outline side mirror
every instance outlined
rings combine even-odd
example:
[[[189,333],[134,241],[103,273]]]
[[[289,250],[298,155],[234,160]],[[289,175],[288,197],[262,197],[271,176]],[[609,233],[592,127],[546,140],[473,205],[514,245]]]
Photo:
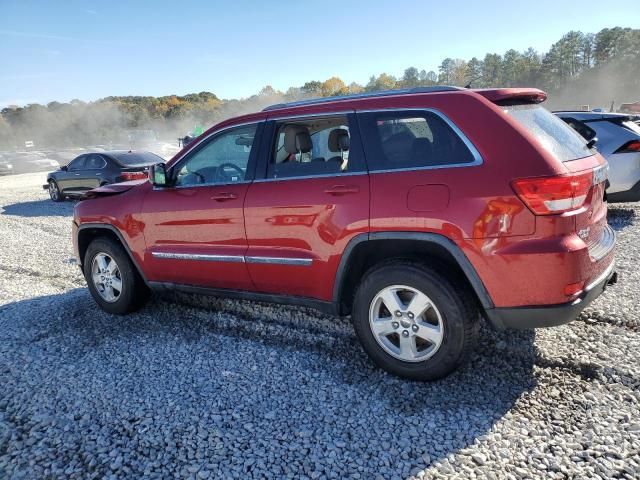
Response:
[[[68,165],[63,165],[65,166],[61,166],[60,169],[60,170],[64,171],[67,171],[68,169]]]
[[[168,185],[166,167],[164,163],[159,163],[150,166],[149,171],[149,177],[151,181],[154,186],[163,187],[169,186]]]

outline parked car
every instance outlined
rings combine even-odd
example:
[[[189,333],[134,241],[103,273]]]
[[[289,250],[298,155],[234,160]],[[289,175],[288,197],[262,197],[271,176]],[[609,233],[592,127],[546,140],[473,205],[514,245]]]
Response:
[[[13,165],[6,159],[5,159],[3,155],[0,155],[0,175],[9,175],[13,173]]]
[[[612,202],[634,202],[640,200],[640,126],[635,121],[635,116],[613,113],[575,112],[564,112],[554,112],[589,142],[593,142],[598,151],[607,159],[609,166],[609,185],[607,189],[607,201]]]
[[[640,101],[636,102],[630,103],[622,103],[619,108],[620,112],[624,113],[635,114],[640,114]]]
[[[59,168],[60,164],[54,159],[47,157],[43,152],[8,152],[5,159],[13,165],[12,173],[17,174],[38,172],[50,170],[54,168]]]
[[[467,90],[454,87],[434,87],[330,98],[276,105],[256,113],[228,120],[211,128],[169,162],[151,166],[150,181],[142,180],[98,188],[75,206],[72,236],[76,254],[94,300],[108,313],[124,314],[144,305],[150,290],[177,290],[307,306],[351,318],[361,344],[376,364],[395,374],[423,381],[445,376],[463,362],[472,349],[481,315],[497,328],[533,328],[567,323],[616,279],[613,256],[615,236],[606,219],[607,207],[603,200],[607,162],[579,135],[540,105],[547,95],[536,89]]]
[[[164,161],[161,157],[146,151],[116,151],[83,154],[77,157],[67,165],[47,175],[47,183],[43,185],[44,190],[48,190],[51,199],[56,202],[61,201],[68,197],[80,197],[93,188],[114,183],[147,178],[147,172],[150,165]]]

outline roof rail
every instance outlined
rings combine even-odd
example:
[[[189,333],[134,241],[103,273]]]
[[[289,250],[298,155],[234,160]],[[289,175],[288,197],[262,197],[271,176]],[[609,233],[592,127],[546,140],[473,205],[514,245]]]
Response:
[[[430,87],[418,87],[403,89],[388,90],[376,92],[371,92],[345,95],[310,99],[271,105],[261,111],[269,111],[301,106],[322,104],[337,101],[344,101],[356,99],[371,98],[399,95],[440,92],[449,91],[463,90],[463,88],[451,86],[434,86]]]

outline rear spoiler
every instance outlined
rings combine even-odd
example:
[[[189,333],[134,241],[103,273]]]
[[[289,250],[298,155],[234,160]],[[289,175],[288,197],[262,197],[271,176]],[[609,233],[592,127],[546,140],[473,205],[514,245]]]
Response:
[[[521,104],[528,103],[535,104],[543,102],[547,99],[547,95],[544,91],[534,88],[499,88],[497,89],[475,89],[471,90],[492,102],[500,105]]]

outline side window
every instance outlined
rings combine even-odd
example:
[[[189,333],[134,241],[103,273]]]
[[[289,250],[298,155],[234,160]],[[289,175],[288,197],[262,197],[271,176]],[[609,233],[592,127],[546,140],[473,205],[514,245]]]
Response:
[[[68,170],[71,171],[77,170],[81,170],[85,168],[87,156],[86,155],[82,155],[73,160],[68,166]]]
[[[247,169],[256,134],[257,124],[235,128],[216,135],[188,155],[184,162],[179,165],[176,181],[176,186],[206,185],[225,184],[241,182],[247,179]]]
[[[584,123],[580,121],[573,118],[567,117],[562,117],[562,120],[570,126],[584,138],[585,140],[590,141],[596,136],[596,132],[591,128]]]
[[[90,169],[95,170],[104,168],[106,164],[105,160],[101,156],[96,154],[93,154],[86,157],[86,169]]]
[[[460,135],[450,124],[437,114],[427,111],[391,111],[389,112],[375,112],[358,114],[359,122],[361,127],[367,160],[370,170],[382,170],[454,165],[471,163],[476,160],[477,151],[472,152]]]
[[[276,125],[276,136],[268,167],[267,178],[288,178],[306,176],[329,175],[358,171],[362,170],[362,159],[351,153],[351,132],[347,115],[328,117],[316,117],[308,119],[297,119],[289,121],[279,121]]]

